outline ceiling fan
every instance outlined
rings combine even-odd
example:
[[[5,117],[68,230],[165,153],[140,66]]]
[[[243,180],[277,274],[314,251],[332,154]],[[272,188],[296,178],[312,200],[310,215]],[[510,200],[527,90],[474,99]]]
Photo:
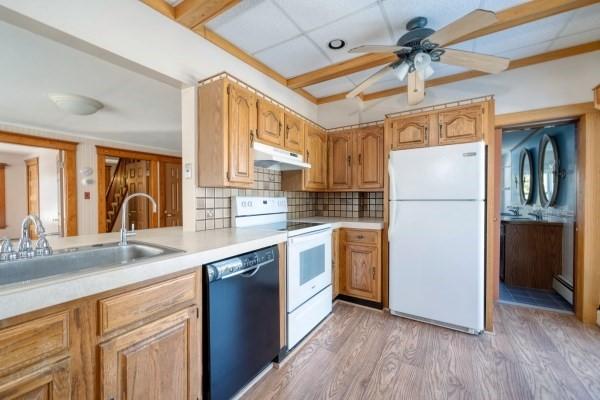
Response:
[[[350,53],[384,53],[389,52],[395,54],[399,60],[394,61],[378,71],[357,86],[345,96],[349,98],[355,97],[380,79],[392,69],[398,78],[402,82],[408,74],[408,104],[413,105],[420,103],[424,98],[424,80],[430,77],[434,72],[431,62],[437,62],[464,67],[488,73],[498,73],[507,69],[511,59],[442,47],[463,36],[493,24],[497,21],[496,14],[492,11],[477,9],[453,22],[437,31],[426,27],[428,20],[424,17],[417,17],[410,20],[406,26],[408,32],[398,39],[396,45],[364,45],[349,50]]]

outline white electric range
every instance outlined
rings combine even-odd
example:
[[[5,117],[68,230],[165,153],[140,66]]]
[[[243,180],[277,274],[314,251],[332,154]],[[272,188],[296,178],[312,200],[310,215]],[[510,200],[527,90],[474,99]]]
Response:
[[[287,220],[287,197],[232,197],[232,226],[237,228],[250,227],[258,229],[286,231],[288,235],[287,246],[287,303],[287,334],[288,349],[292,348],[326,317],[332,310],[332,278],[331,263],[332,229],[330,224],[309,223]]]

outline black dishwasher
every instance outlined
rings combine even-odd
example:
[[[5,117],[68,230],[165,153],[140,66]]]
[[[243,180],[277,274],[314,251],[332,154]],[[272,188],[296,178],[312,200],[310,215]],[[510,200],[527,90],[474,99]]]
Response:
[[[203,312],[203,390],[205,399],[218,400],[230,399],[234,395],[255,377],[276,358],[279,352],[279,290],[278,251],[277,246],[273,246],[207,265],[204,269]]]

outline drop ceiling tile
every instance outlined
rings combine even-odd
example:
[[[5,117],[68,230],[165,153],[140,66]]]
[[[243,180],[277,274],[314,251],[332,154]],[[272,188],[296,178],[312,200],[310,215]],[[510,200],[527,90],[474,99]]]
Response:
[[[279,0],[273,0],[295,21],[302,30],[307,31],[325,25],[375,3],[375,0]]]
[[[509,58],[513,60],[540,54],[547,52],[550,45],[551,41],[548,41],[536,44],[522,47],[505,52],[496,55],[504,57]]]
[[[439,63],[435,63],[433,66],[435,72],[429,79],[429,80],[460,73],[468,71],[470,69],[462,67]]]
[[[379,81],[374,84],[364,91],[364,93],[372,93],[393,88],[404,86],[406,85],[406,82],[400,82],[397,80],[388,80],[384,81]]]
[[[412,18],[419,16],[425,16],[428,20],[428,27],[438,30],[439,29],[467,14],[480,6],[480,0],[432,1],[434,0],[410,2],[410,7],[407,7],[407,2],[394,0],[385,0],[382,4],[394,31],[397,39],[406,32],[405,24]]]
[[[569,13],[564,13],[513,28],[498,32],[479,38],[475,40],[475,51],[487,54],[498,55],[517,49],[549,41],[555,38],[559,34],[569,19]]]
[[[378,44],[385,45],[394,43],[387,30],[382,12],[378,5],[376,4],[368,8],[308,33],[311,39],[315,41],[326,53],[334,62],[340,62],[358,56],[355,54],[349,54],[348,50],[354,47],[366,44]],[[342,39],[346,41],[346,47],[339,50],[330,50],[327,45],[329,41],[337,38]]]
[[[347,92],[353,89],[355,85],[351,81],[345,77],[339,78],[306,87],[304,89],[314,96],[319,97],[323,97],[340,93]]]
[[[496,12],[522,4],[526,2],[525,0],[482,0],[481,8],[483,9],[490,10]]]
[[[211,29],[248,53],[252,53],[272,46],[297,36],[301,33],[276,6],[267,0],[246,0],[212,20],[206,25]]]
[[[562,36],[554,40],[550,46],[548,50],[555,50],[559,49],[578,45],[595,41],[600,40],[600,28],[566,36]]]
[[[600,26],[600,4],[596,4],[587,7],[581,8],[572,12],[573,16],[561,34],[561,35],[568,35],[599,28]]]
[[[313,44],[310,40],[303,36],[301,36],[289,41],[259,52],[254,56],[284,76],[291,77],[316,69],[327,66],[330,62]]]

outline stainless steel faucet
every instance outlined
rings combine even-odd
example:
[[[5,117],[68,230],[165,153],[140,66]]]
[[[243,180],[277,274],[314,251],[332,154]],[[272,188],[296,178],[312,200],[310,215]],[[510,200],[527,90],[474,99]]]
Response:
[[[35,256],[47,256],[52,254],[52,250],[45,236],[45,230],[41,221],[37,215],[31,214],[24,218],[21,225],[21,237],[18,245],[17,258],[31,258]],[[29,227],[31,222],[34,223],[38,237],[35,250],[29,237]]]
[[[542,221],[543,219],[543,215],[542,210],[538,210],[531,212],[528,214],[534,217],[536,221]]]
[[[17,259],[17,255],[16,251],[14,251],[10,238],[4,237],[0,245],[0,262],[9,261],[13,261]]]
[[[508,206],[507,209],[509,211],[514,215],[512,216],[520,216],[520,208],[517,206]]]
[[[140,196],[146,198],[152,202],[153,208],[153,213],[157,213],[157,204],[155,200],[149,195],[145,193],[134,193],[126,197],[123,202],[121,214],[121,222],[120,239],[119,246],[128,246],[127,238],[130,236],[134,236],[136,232],[127,230],[128,220],[128,203],[132,198]]]

